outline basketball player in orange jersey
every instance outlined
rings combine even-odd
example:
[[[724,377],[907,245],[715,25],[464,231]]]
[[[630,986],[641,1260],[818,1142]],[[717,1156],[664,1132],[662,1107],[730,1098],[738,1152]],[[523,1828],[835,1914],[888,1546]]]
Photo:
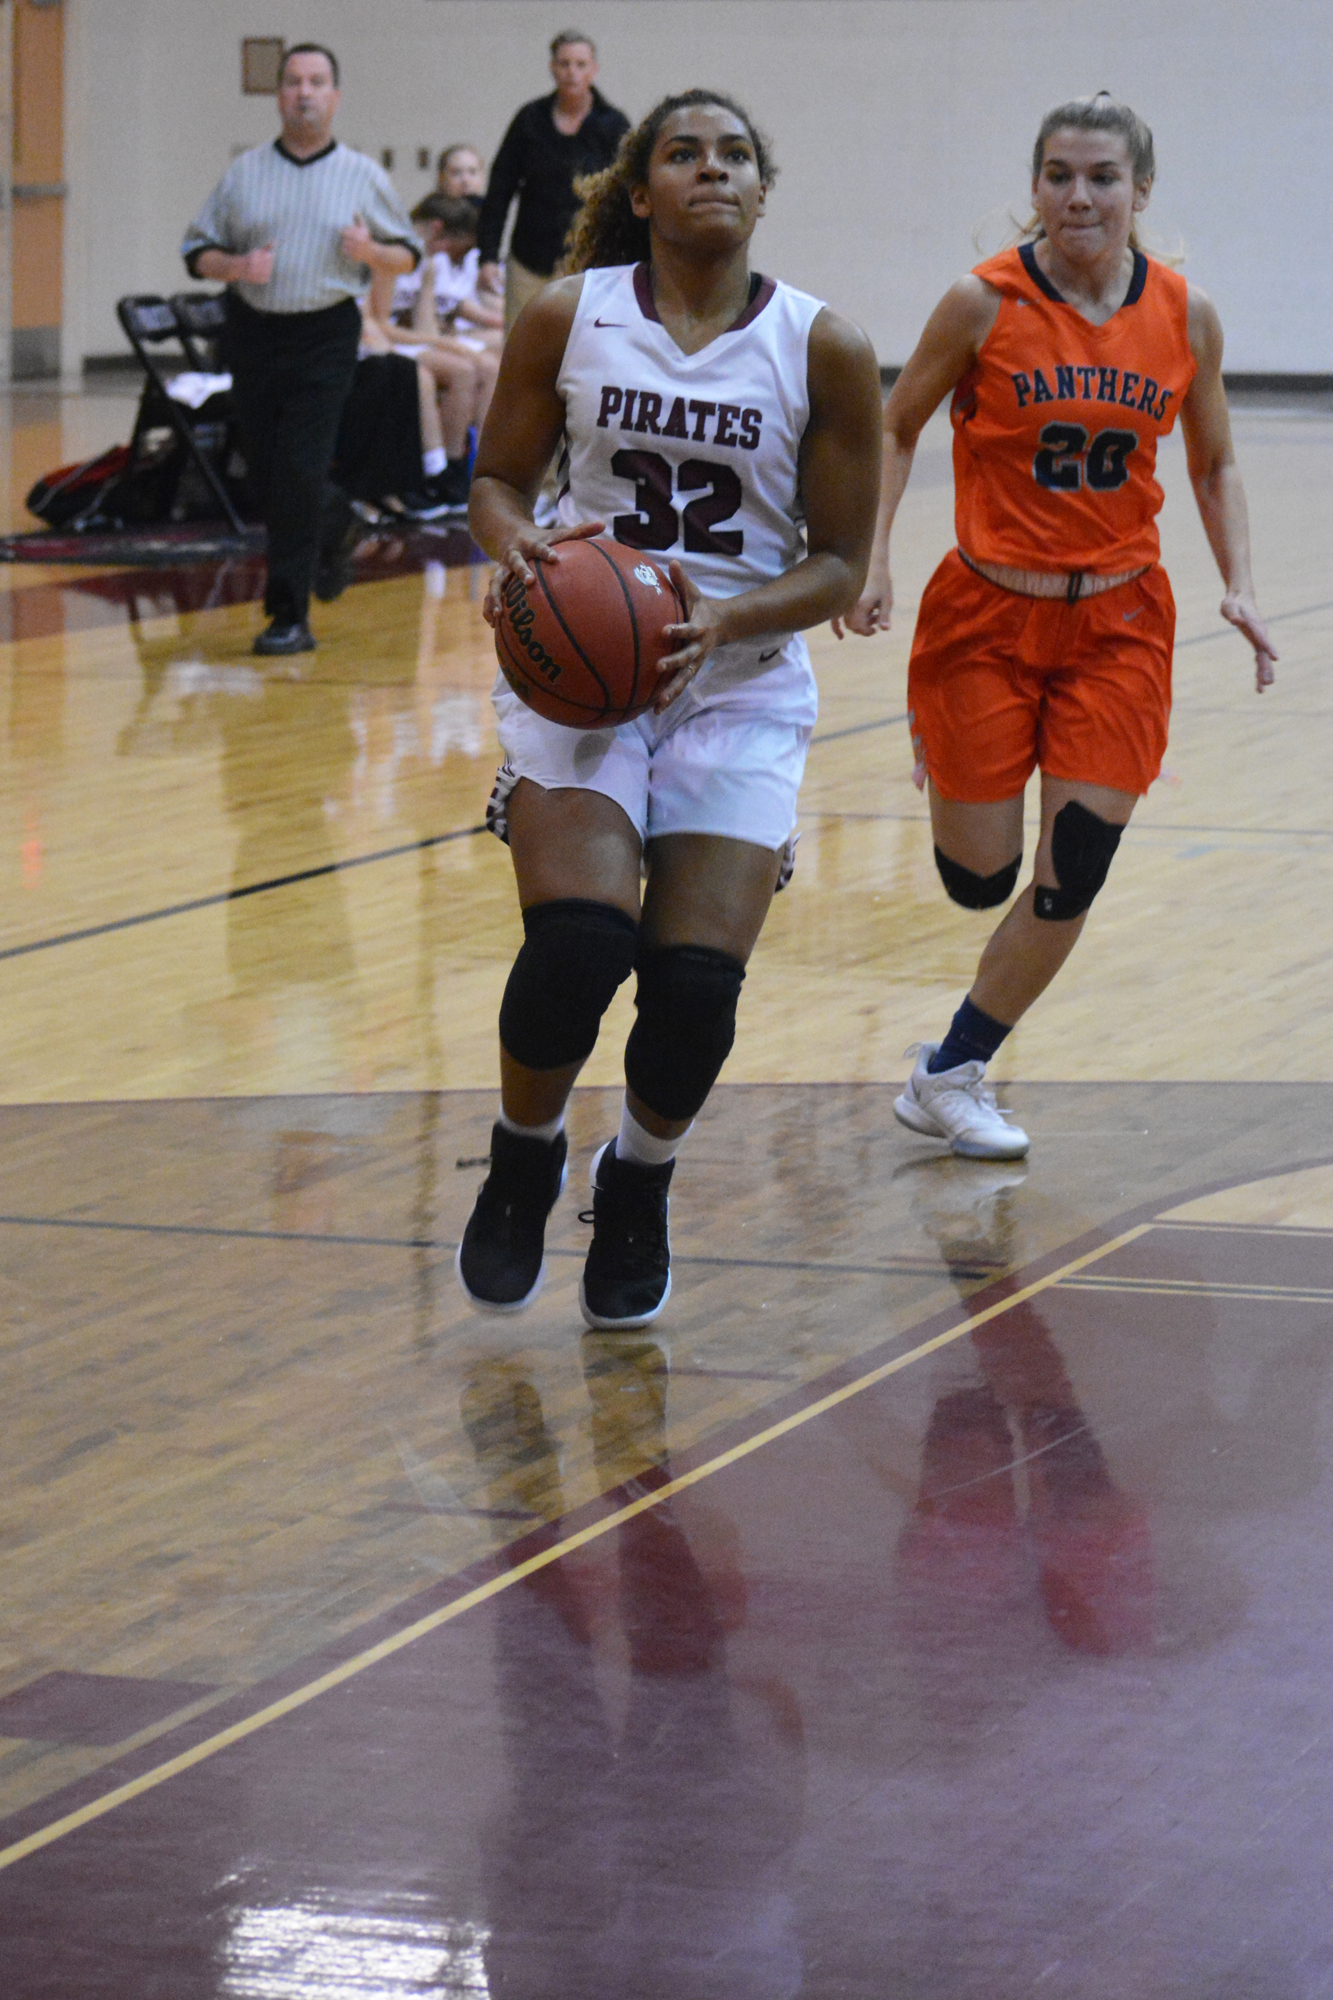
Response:
[[[894,1111],[901,1122],[971,1158],[1004,1159],[1025,1155],[1030,1141],[996,1105],[984,1070],[1005,1037],[1059,971],[1077,939],[1135,805],[1159,773],[1169,719],[1174,601],[1158,560],[1156,446],[1180,416],[1195,499],[1226,589],[1220,610],[1254,647],[1257,689],[1271,684],[1276,656],[1253,597],[1245,495],[1234,459],[1221,371],[1222,327],[1208,298],[1137,247],[1134,220],[1147,204],[1155,172],[1151,131],[1129,108],[1104,95],[1060,105],[1044,118],[1033,155],[1034,218],[1023,240],[956,282],[935,310],[884,408],[885,455],[876,542],[866,586],[846,625],[865,636],[890,625],[889,535],[923,425],[951,391],[958,545],[934,574],[922,599],[909,667],[908,702],[919,781],[927,784],[937,864],[950,898],[971,910],[999,906],[1013,894],[1022,858],[1024,786],[1041,770],[1041,824],[1032,881],[990,938],[973,984],[941,1043],[926,1043]]]
[[[498,681],[494,700],[505,757],[490,816],[507,830],[526,933],[500,1008],[501,1113],[492,1135],[490,1170],[460,1244],[457,1275],[480,1308],[512,1312],[533,1297],[541,1280],[544,1226],[565,1177],[564,1104],[616,989],[635,970],[637,1018],[625,1051],[626,1094],[619,1132],[593,1160],[593,1232],[579,1298],[591,1327],[639,1327],[657,1316],[670,1290],[666,1195],[677,1149],[731,1049],[741,983],[778,880],[817,704],[803,629],[854,606],[866,574],[878,484],[880,408],[877,362],[864,335],[801,291],[750,272],[748,247],[774,175],[766,144],[738,105],[705,90],[662,101],[623,142],[615,165],[589,183],[568,259],[577,274],[554,281],[525,308],[509,336],[473,476],[471,530],[496,564],[485,611],[493,624],[505,582],[560,559],[561,541],[610,529],[619,543],[667,557],[689,619],[675,626],[653,709],[621,727],[579,732],[544,720]],[[532,505],[563,437],[557,528],[537,528]]]

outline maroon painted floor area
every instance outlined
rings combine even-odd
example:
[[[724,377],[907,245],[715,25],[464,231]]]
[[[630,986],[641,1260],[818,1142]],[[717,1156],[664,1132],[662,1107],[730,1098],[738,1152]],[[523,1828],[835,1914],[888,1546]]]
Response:
[[[0,1970],[15,1997],[504,1995],[529,2000],[833,2000],[1006,2000],[1029,1994],[1132,2000],[1293,2000],[1333,1993],[1328,1806],[1333,1769],[1328,1467],[1333,1237],[1160,1228],[589,1543],[294,1713],[17,1864],[0,1878]],[[666,1438],[666,1359],[652,1341],[589,1341],[583,1347],[591,1420],[613,1463],[615,1410],[629,1396],[643,1436]],[[533,1388],[477,1394],[463,1419],[481,1464],[554,1453]]]
[[[91,1744],[116,1744],[214,1691],[207,1684],[55,1670],[0,1698],[0,1736],[22,1739]]]
[[[67,552],[53,557],[34,540],[30,561],[107,562],[109,566],[62,583],[46,582],[31,584],[11,576],[9,589],[0,594],[0,643],[27,640],[56,633],[129,623],[171,612],[184,615],[263,599],[266,571],[262,554],[237,554],[203,562],[151,567],[136,565],[132,552],[115,565],[114,558],[81,552],[76,539],[61,544]],[[355,554],[353,583],[379,582],[420,573],[434,563],[457,569],[485,560],[460,522],[387,525],[368,532]]]

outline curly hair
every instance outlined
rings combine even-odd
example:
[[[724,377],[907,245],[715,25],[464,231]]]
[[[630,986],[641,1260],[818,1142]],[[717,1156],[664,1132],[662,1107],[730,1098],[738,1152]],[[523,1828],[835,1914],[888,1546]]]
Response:
[[[713,105],[730,112],[743,124],[753,144],[762,186],[771,187],[777,173],[771,143],[743,108],[726,93],[699,88],[663,98],[636,127],[624,135],[611,167],[574,183],[582,204],[572,223],[559,267],[561,274],[646,260],[650,251],[649,221],[634,214],[630,202],[631,189],[646,185],[652,153],[665,122],[677,111]]]

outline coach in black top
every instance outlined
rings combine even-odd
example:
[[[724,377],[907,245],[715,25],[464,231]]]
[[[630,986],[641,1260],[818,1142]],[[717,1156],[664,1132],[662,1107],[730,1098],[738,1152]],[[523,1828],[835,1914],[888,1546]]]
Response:
[[[374,161],[331,139],[331,127],[339,102],[337,60],[322,46],[301,43],[287,52],[278,95],[283,130],[277,143],[243,152],[232,164],[187,232],[181,248],[191,275],[227,283],[227,354],[243,448],[268,531],[267,628],[253,643],[260,654],[288,654],[314,648],[307,619],[311,583],[323,598],[336,595],[344,576],[340,556],[352,519],[347,501],[331,492],[328,477],[340,419],[355,368],[361,325],[357,296],[368,289],[375,273],[406,273],[419,261],[422,247],[386,174]]]
[[[565,30],[552,41],[550,69],[557,88],[552,94],[524,105],[512,120],[494,161],[479,224],[480,280],[498,285],[500,247],[510,206],[517,193],[518,211],[509,249],[505,281],[506,326],[553,273],[578,204],[573,185],[577,177],[609,167],[629,123],[625,115],[602,97],[593,84],[598,71],[595,44],[579,31]]]

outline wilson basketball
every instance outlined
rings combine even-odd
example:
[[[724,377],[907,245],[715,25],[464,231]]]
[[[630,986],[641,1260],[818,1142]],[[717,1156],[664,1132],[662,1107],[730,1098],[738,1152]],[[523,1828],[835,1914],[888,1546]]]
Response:
[[[512,576],[503,587],[501,617],[496,629],[496,654],[509,685],[528,706],[547,719],[578,730],[613,727],[646,711],[658,691],[657,662],[673,648],[664,636],[666,627],[686,621],[685,607],[664,566],[606,537],[560,543],[558,561],[531,564],[536,580],[530,586]]]

